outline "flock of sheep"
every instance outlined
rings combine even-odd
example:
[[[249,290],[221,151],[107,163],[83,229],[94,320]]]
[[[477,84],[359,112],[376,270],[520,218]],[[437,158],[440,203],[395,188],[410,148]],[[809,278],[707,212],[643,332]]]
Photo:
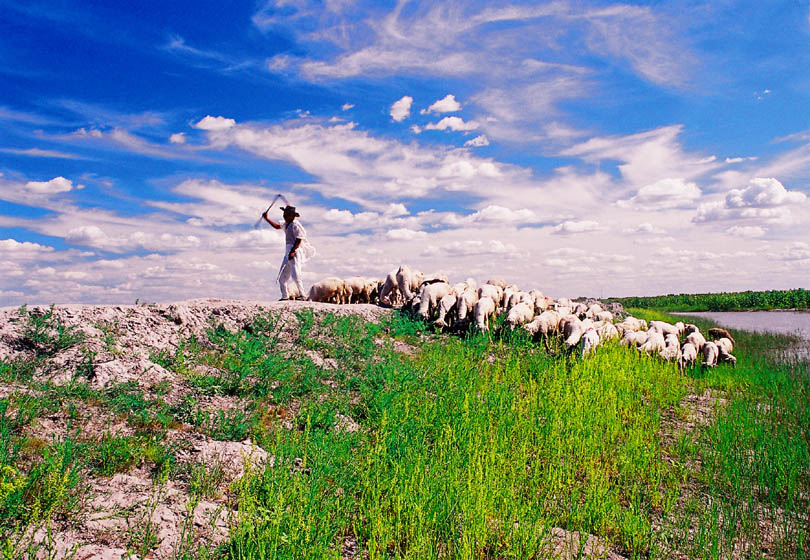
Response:
[[[382,280],[354,277],[345,279],[330,277],[312,285],[308,300],[335,303],[368,303],[392,306],[399,305],[441,328],[457,330],[475,328],[482,332],[489,332],[491,320],[502,313],[504,329],[523,328],[536,340],[542,339],[548,348],[550,338],[560,339],[569,353],[578,348],[584,358],[605,341],[619,339],[622,345],[631,346],[648,355],[657,355],[667,361],[677,362],[681,369],[697,364],[699,355],[703,356],[702,365],[710,368],[721,362],[737,363],[732,353],[734,341],[726,329],[708,329],[709,340],[693,325],[680,322],[673,324],[661,321],[646,321],[630,316],[614,324],[614,315],[597,303],[579,303],[566,298],[555,300],[544,295],[538,290],[523,291],[501,280],[491,280],[479,287],[473,278],[451,285],[445,274],[427,275],[403,265]]]

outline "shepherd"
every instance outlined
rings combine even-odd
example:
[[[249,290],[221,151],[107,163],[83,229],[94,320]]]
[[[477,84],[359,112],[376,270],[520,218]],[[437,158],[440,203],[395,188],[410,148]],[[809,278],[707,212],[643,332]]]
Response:
[[[308,259],[314,256],[315,250],[308,242],[306,232],[300,222],[295,219],[300,216],[294,206],[287,205],[282,207],[284,223],[283,225],[270,219],[267,215],[269,208],[261,215],[274,229],[285,229],[286,248],[277,279],[281,293],[281,300],[294,299],[305,299],[305,293],[301,278],[301,267]],[[289,283],[291,279],[298,291],[297,296],[289,296]]]

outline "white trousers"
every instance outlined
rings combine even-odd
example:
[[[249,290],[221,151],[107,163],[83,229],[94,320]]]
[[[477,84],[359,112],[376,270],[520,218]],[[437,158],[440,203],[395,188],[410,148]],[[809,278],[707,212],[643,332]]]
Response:
[[[293,281],[298,290],[298,295],[305,297],[303,284],[300,278],[301,274],[301,267],[299,259],[295,258],[290,260],[286,254],[279,271],[278,280],[279,286],[282,298],[287,299],[289,296],[288,285],[290,280]],[[291,250],[288,248],[287,253]]]

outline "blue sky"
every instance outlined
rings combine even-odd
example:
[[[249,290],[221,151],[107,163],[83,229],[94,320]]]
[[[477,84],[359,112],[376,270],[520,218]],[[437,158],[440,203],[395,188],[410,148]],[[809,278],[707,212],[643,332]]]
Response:
[[[278,191],[297,206],[318,256],[306,265],[306,285],[326,275],[383,276],[401,263],[461,279],[498,277],[557,296],[645,295],[678,292],[810,287],[810,7],[804,3],[675,2],[657,3],[553,2],[356,2],[348,0],[244,2],[6,2],[0,12],[0,306],[33,303],[167,301],[198,297],[273,299],[279,295],[274,281],[283,250],[280,232],[252,226]]]

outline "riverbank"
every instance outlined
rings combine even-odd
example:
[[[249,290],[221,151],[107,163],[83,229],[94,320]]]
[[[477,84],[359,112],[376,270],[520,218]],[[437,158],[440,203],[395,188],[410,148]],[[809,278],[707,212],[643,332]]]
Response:
[[[407,558],[535,557],[680,558],[729,557],[739,554],[792,559],[808,552],[810,378],[805,362],[782,363],[772,357],[790,338],[734,331],[738,365],[681,373],[672,365],[609,342],[588,359],[552,355],[518,331],[502,338],[440,336],[419,322],[389,311],[364,319],[350,305],[318,310],[301,301],[274,308],[230,302],[226,305],[186,306],[184,319],[165,308],[72,310],[70,315],[9,317],[0,337],[5,352],[0,371],[0,473],[0,529],[10,557],[42,554],[65,558],[69,551],[119,558],[131,553],[141,558]],[[108,364],[137,356],[140,369],[118,374]],[[639,311],[647,319],[668,319],[655,312]]]

